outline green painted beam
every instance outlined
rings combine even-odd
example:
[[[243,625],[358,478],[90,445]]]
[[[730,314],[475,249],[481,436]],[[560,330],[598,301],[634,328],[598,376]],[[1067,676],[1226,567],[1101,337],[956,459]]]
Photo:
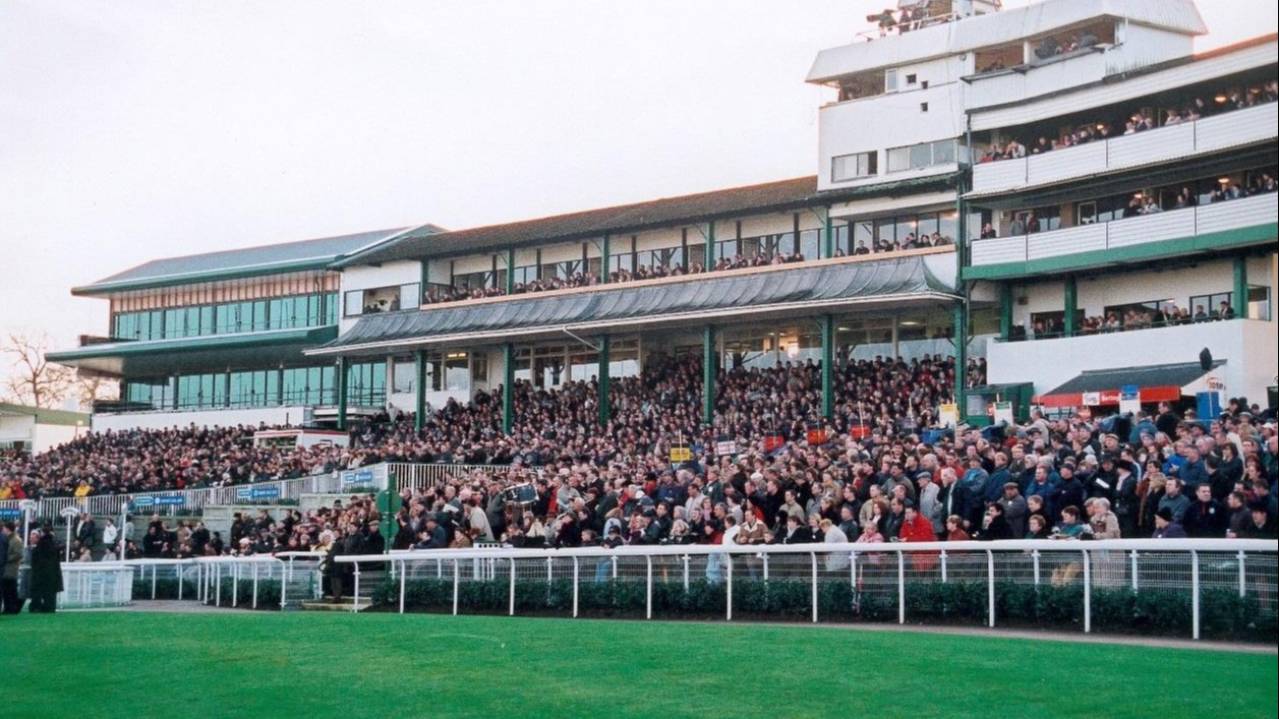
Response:
[[[1260,245],[1274,244],[1279,234],[1279,224],[1269,223],[1254,226],[1104,250],[1099,250],[1028,261],[964,267],[962,276],[966,280],[1003,279],[1095,269],[1118,264],[1132,263]]]
[[[510,246],[507,250],[506,257],[507,271],[504,291],[509,295],[514,294],[516,284],[514,275],[515,261],[515,248]]]
[[[834,345],[835,339],[833,315],[828,314],[822,316],[820,320],[821,328],[821,346],[822,356],[821,373],[822,395],[822,416],[828,421],[834,418]]]
[[[344,431],[347,427],[349,367],[349,360],[345,357],[339,357],[337,361],[337,428]]]
[[[60,362],[106,357],[147,355],[145,354],[166,355],[173,353],[267,347],[284,344],[320,345],[335,339],[338,334],[337,324],[322,327],[289,329],[259,332],[215,335],[159,340],[135,341],[123,341],[91,345],[75,349],[47,353],[46,360]]]
[[[503,367],[502,424],[504,434],[510,435],[513,429],[514,413],[514,394],[515,352],[513,343],[506,343],[503,348]]]
[[[598,395],[597,399],[598,407],[598,421],[601,426],[606,426],[611,418],[610,383],[610,339],[608,335],[602,335],[600,339],[598,358]]]
[[[611,235],[607,233],[603,235],[601,243],[601,262],[600,281],[606,285],[609,281],[611,254]]]
[[[822,259],[834,258],[835,254],[835,246],[833,222],[831,215],[831,206],[825,207],[825,214],[823,230],[823,238]]]
[[[717,353],[715,347],[715,330],[713,326],[708,325],[703,328],[703,397],[702,418],[704,426],[711,426],[714,420],[714,416],[717,368]]]
[[[714,266],[715,238],[715,223],[713,220],[708,223],[708,227],[706,235],[706,242],[704,252],[704,269],[709,270]]]
[[[1244,254],[1234,257],[1233,266],[1233,280],[1232,307],[1236,318],[1242,319],[1247,317],[1248,299],[1247,258]]]
[[[1012,284],[1009,282],[1002,282],[998,285],[1000,308],[1000,339],[1007,342],[1011,338],[1013,323],[1013,301]]]
[[[1072,337],[1076,335],[1078,330],[1076,319],[1078,309],[1077,286],[1076,277],[1072,275],[1065,278],[1063,304],[1064,319],[1063,320],[1065,336]]]
[[[414,426],[415,430],[420,432],[424,427],[426,415],[426,350],[416,350],[415,355],[415,396],[414,400],[415,412]]]
[[[953,322],[954,326],[955,361],[955,377],[954,398],[961,421],[966,414],[966,376],[968,332],[968,316],[967,307],[964,302],[957,302],[954,308]]]

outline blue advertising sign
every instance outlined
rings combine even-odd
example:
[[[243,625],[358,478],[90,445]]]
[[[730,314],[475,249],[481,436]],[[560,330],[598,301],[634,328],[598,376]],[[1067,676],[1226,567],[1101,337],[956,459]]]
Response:
[[[281,491],[279,486],[271,485],[273,486],[255,486],[251,488],[250,497],[254,499],[272,499],[280,497]]]
[[[9,521],[20,519],[22,513],[20,509],[16,508],[0,508],[0,520]]]
[[[135,508],[141,508],[150,507],[155,504],[155,498],[151,496],[140,496],[133,499],[132,503]]]
[[[373,483],[374,479],[374,474],[372,470],[366,470],[351,471],[343,472],[341,477],[343,485],[360,485]]]
[[[155,498],[155,504],[159,506],[180,506],[185,504],[185,497],[182,495],[163,495]]]

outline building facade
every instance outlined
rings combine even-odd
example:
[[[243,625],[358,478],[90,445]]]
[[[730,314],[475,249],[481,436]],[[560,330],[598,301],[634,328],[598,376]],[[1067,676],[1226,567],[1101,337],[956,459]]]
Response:
[[[76,291],[111,300],[112,338],[54,356],[54,360],[122,377],[125,403],[94,414],[96,426],[258,422],[346,424],[351,416],[391,411],[417,414],[501,388],[508,420],[515,382],[546,388],[598,377],[600,421],[609,417],[608,379],[637,374],[653,357],[696,354],[703,359],[703,418],[711,422],[718,370],[812,360],[823,365],[823,416],[835,412],[831,368],[838,362],[883,356],[985,358],[988,385],[973,386],[957,371],[953,400],[975,421],[1009,393],[1051,407],[1107,406],[1135,390],[1124,376],[1146,378],[1135,389],[1139,401],[1185,400],[1205,387],[1265,405],[1275,383],[1277,338],[1272,308],[1276,268],[1276,37],[1270,36],[1196,55],[1193,38],[1207,31],[1191,0],[1051,0],[1008,11],[989,1],[932,2],[905,4],[910,20],[818,54],[807,80],[831,88],[833,100],[821,108],[816,176],[459,231],[427,227],[327,239],[323,251],[302,250],[304,243],[151,263]],[[307,266],[271,266],[254,255],[290,247],[309,257]]]

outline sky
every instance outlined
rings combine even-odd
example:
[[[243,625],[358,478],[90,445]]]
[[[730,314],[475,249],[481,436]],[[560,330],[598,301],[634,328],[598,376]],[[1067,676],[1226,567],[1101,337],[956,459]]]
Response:
[[[614,0],[434,0],[430,2],[238,1],[0,0],[0,332],[47,333],[60,349],[74,346],[77,335],[107,333],[106,302],[72,297],[68,290],[151,259],[429,222],[455,229],[816,173],[818,107],[832,92],[802,82],[818,50],[850,42],[886,0]],[[1262,0],[1199,0],[1210,35],[1198,40],[1199,51],[1276,30],[1278,10]]]

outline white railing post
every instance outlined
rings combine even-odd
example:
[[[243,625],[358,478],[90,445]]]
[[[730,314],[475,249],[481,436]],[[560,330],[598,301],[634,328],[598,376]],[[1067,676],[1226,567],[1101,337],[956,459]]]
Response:
[[[652,559],[650,555],[645,555],[646,567],[646,619],[652,619]]]
[[[453,560],[453,599],[452,612],[455,617],[458,613],[459,593],[460,572],[458,560]]]
[[[940,553],[940,565],[941,579],[942,583],[948,583],[947,551],[943,550]]]
[[[242,564],[236,562],[232,568],[232,580],[233,584],[232,603],[233,608],[238,606],[238,582]]]
[[[177,599],[182,601],[184,578],[185,573],[183,565],[177,565],[175,568],[175,574],[177,582]]]
[[[509,586],[509,615],[514,617],[515,611],[515,593],[516,571],[516,562],[515,558],[510,558]]]
[[[1133,593],[1137,593],[1139,589],[1138,558],[1138,554],[1135,550],[1130,552],[1130,557],[1131,589]]]
[[[360,601],[360,566],[358,562],[354,562],[353,583],[353,597],[352,612],[358,612]]]
[[[611,578],[615,581],[618,577],[618,560],[616,556],[612,556],[611,559],[611,563],[612,573]]]
[[[760,553],[758,556],[762,558],[762,574],[763,580],[766,584],[769,579],[769,553]]]
[[[399,613],[403,614],[405,610],[405,603],[407,572],[407,567],[405,562],[401,559],[400,566],[400,577],[399,600]]]
[[[157,596],[157,565],[151,565],[151,599],[155,600]]]
[[[1192,620],[1192,637],[1196,640],[1200,639],[1200,582],[1199,559],[1198,550],[1191,550],[1191,576],[1192,608],[1193,615]]]
[[[1245,559],[1245,552],[1239,551],[1237,555],[1238,563],[1238,589],[1239,597],[1242,598],[1246,596],[1246,582]]]
[[[733,564],[730,560],[727,564],[726,581],[726,620],[732,621],[732,607],[733,609],[732,594]]]
[[[996,601],[995,580],[995,568],[993,556],[993,551],[987,549],[988,587],[988,624],[992,629],[995,625]]]
[[[578,607],[579,589],[578,585],[579,573],[579,558],[575,555],[573,558],[573,581],[572,604],[572,615],[575,619],[578,615]]]
[[[1091,633],[1091,576],[1089,556],[1087,550],[1082,550],[1083,574],[1083,587],[1084,633]]]
[[[287,602],[287,598],[288,576],[284,567],[281,567],[280,576],[280,605],[281,609],[285,609]]]
[[[1033,582],[1036,587],[1040,584],[1040,555],[1039,550],[1036,549],[1031,551],[1033,571]]]
[[[905,606],[904,571],[904,553],[900,550],[897,551],[898,565],[898,604],[899,624],[904,624],[906,611]]]
[[[683,588],[685,593],[689,592],[690,569],[690,555],[683,555],[682,561],[683,569]]]
[[[812,620],[814,623],[818,622],[818,578],[817,557],[815,552],[810,554],[811,562],[811,576],[812,580],[811,599]]]
[[[252,566],[252,600],[251,605],[253,609],[257,609],[258,597],[258,564],[255,562]]]

